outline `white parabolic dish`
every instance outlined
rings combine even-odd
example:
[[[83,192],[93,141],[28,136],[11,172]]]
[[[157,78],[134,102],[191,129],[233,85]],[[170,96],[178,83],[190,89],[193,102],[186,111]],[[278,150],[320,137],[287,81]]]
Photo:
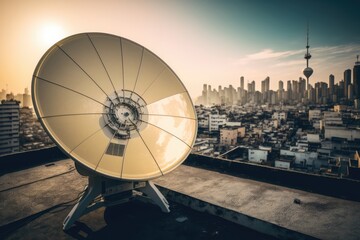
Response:
[[[48,133],[59,147],[74,159],[87,167],[101,174],[118,179],[131,180],[146,180],[158,177],[171,171],[181,164],[186,158],[190,152],[196,136],[197,126],[196,114],[190,97],[185,87],[169,66],[153,53],[139,44],[118,36],[101,33],[82,33],[65,38],[54,45],[43,56],[35,69],[32,84],[32,92],[34,107],[40,121]]]

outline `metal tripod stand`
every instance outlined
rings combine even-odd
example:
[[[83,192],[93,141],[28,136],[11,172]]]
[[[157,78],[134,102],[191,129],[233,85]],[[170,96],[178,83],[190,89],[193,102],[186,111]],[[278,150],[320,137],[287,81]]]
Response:
[[[150,181],[141,181],[137,182],[133,181],[126,181],[111,179],[97,174],[86,169],[80,165],[76,164],[76,168],[80,174],[88,176],[88,184],[85,189],[84,193],[65,219],[63,223],[63,230],[68,230],[74,223],[77,219],[84,215],[101,207],[107,207],[112,206],[130,201],[133,197],[140,196],[147,198],[160,207],[162,211],[167,213],[170,212],[168,202],[155,185]]]

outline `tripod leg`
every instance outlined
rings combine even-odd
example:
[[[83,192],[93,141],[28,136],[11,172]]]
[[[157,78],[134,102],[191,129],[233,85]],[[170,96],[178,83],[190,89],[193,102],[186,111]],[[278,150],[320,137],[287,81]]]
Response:
[[[141,192],[145,193],[147,196],[153,200],[155,204],[159,206],[163,212],[170,213],[169,204],[166,199],[155,185],[150,181],[149,181],[147,182],[145,187],[141,189]]]
[[[89,184],[84,194],[80,200],[72,209],[65,219],[63,223],[63,230],[68,230],[76,220],[82,216],[89,205],[94,199],[96,197],[100,195],[101,193],[101,183],[96,181],[93,177],[89,177]]]

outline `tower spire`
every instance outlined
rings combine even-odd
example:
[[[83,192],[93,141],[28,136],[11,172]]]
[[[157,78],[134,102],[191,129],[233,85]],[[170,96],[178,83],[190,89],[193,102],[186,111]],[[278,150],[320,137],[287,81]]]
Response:
[[[306,53],[304,57],[306,60],[306,67],[303,71],[304,74],[307,79],[307,90],[309,90],[309,78],[312,74],[313,73],[313,69],[309,67],[309,61],[311,57],[311,55],[309,51],[310,46],[309,45],[309,23],[307,23],[307,38]]]
[[[309,60],[311,57],[310,53],[309,52],[309,47],[310,49],[309,42],[309,24],[307,24],[307,44],[306,46],[307,52],[305,56],[306,62],[307,62],[307,66],[308,68]]]

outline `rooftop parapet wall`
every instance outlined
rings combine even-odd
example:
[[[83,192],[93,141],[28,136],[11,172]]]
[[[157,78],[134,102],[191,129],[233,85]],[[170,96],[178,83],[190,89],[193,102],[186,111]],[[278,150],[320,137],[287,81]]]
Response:
[[[360,188],[360,181],[343,178],[337,178],[299,172],[254,164],[241,162],[237,162],[219,158],[214,158],[206,156],[194,154],[190,154],[184,164],[198,167],[229,174],[266,182],[307,191],[351,200],[360,201],[360,191],[355,190]],[[63,152],[56,147],[50,147],[50,148],[0,156],[0,168],[1,173],[5,173],[20,169],[68,158]]]
[[[2,173],[6,172],[10,172],[21,169],[24,169],[28,167],[47,163],[56,161],[62,159],[69,158],[57,147],[56,146],[52,147],[28,151],[9,154],[0,156],[0,172]]]
[[[205,156],[201,155],[191,154],[184,163],[187,165],[198,167],[220,172],[252,179],[259,181],[268,182],[274,184],[321,194],[351,200],[360,201],[360,192],[355,189],[360,189],[360,181],[343,178],[338,178],[318,175],[305,173],[265,166],[260,166],[255,164],[232,161],[224,159]]]

